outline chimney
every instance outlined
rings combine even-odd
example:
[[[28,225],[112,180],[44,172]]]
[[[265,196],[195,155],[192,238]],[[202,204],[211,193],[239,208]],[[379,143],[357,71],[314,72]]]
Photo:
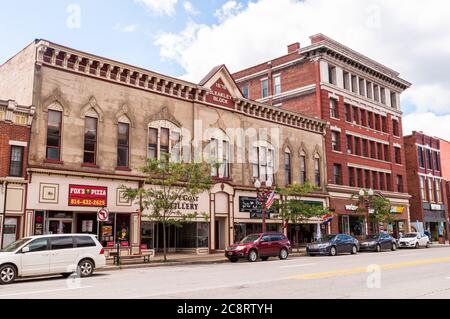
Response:
[[[288,54],[294,53],[298,50],[300,49],[300,44],[301,43],[298,42],[288,45]]]

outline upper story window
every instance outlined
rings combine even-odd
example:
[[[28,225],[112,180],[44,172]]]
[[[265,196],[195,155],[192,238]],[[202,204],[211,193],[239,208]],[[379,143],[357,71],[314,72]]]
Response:
[[[306,161],[306,156],[304,152],[303,151],[300,155],[300,184],[302,184],[302,185],[306,182],[307,178]]]
[[[419,176],[420,186],[420,191],[422,199],[422,201],[427,201],[427,199],[425,187],[425,177],[421,176]]]
[[[61,151],[61,142],[62,120],[62,111],[48,110],[47,136],[46,160],[60,161]]]
[[[397,185],[397,190],[399,193],[403,193],[404,190],[403,185],[403,176],[399,175],[398,174],[396,179]]]
[[[380,88],[380,99],[382,104],[386,105],[386,92],[385,88]]]
[[[425,168],[424,158],[423,149],[421,146],[418,146],[418,157],[419,167],[424,168]]]
[[[432,165],[432,160],[431,151],[430,149],[426,149],[427,166],[428,169],[432,169],[433,168]]]
[[[353,75],[352,76],[352,91],[353,93],[357,93],[358,91],[358,85],[357,76]]]
[[[320,187],[321,185],[321,162],[319,157],[317,155],[314,160],[315,179],[315,186]]]
[[[428,197],[430,202],[435,202],[435,194],[433,190],[433,180],[432,178],[428,178],[428,193],[429,197]]]
[[[83,164],[89,164],[96,165],[97,145],[97,133],[98,119],[93,117],[86,117],[85,120],[84,146],[84,153]]]
[[[400,136],[399,124],[398,120],[393,119],[395,120],[392,121],[393,127],[393,134],[396,136]]]
[[[358,109],[357,107],[353,107],[352,114],[352,121],[357,124],[359,124],[359,114]]]
[[[262,98],[268,97],[269,95],[269,90],[268,79],[265,79],[261,81],[261,86]]]
[[[285,153],[284,157],[285,177],[285,185],[291,185],[292,183],[292,166],[291,154],[289,150],[286,150]]]
[[[118,123],[118,130],[117,163],[117,167],[129,168],[129,153],[130,129],[130,124],[128,123],[120,123],[122,122]]]
[[[349,104],[345,104],[345,118],[347,122],[351,122],[352,120],[351,110],[351,106]]]
[[[278,95],[281,94],[282,90],[281,83],[281,76],[279,75],[277,75],[273,77],[274,93],[274,95]]]
[[[270,179],[273,181],[274,169],[274,150],[265,146],[261,146],[257,147],[255,146],[252,150],[252,174],[253,178],[258,178],[261,182],[266,181]]]
[[[376,102],[380,102],[380,94],[379,87],[378,85],[374,85],[373,88],[374,93],[373,96],[374,94],[374,99]]]
[[[395,163],[398,164],[402,164],[401,157],[401,149],[398,147],[394,147],[395,153]]]
[[[437,179],[435,181],[436,198],[436,200],[437,203],[442,203],[442,199],[441,186],[441,180]]]
[[[158,121],[150,124],[148,130],[148,140],[147,155],[149,159],[159,160],[163,160],[168,158],[172,162],[181,162],[181,131],[178,127],[171,123],[167,121]]]
[[[14,177],[22,177],[23,175],[23,169],[24,151],[24,147],[18,146],[11,146],[10,160],[9,175],[9,176]]]
[[[372,99],[373,97],[373,89],[372,84],[371,82],[367,82],[366,85],[366,91],[367,95],[366,93],[367,98]]]
[[[245,99],[246,97],[248,100],[249,96],[249,85],[246,85],[242,87],[242,93]]]
[[[434,158],[434,166],[436,171],[440,171],[440,160],[439,156],[440,158],[439,152],[435,152],[437,151],[433,152]]]
[[[362,96],[366,96],[365,80],[363,79],[359,79],[359,94]]]
[[[338,101],[335,99],[330,99],[330,116],[333,118],[337,118],[338,120],[339,116]]]
[[[390,98],[391,100],[391,107],[393,108],[397,108],[397,94],[395,92],[391,92]]]
[[[356,186],[355,179],[355,169],[352,167],[348,167],[348,171],[349,185],[350,187],[354,187]]]
[[[343,73],[344,83],[344,89],[349,90],[350,90],[350,74],[348,72],[344,71]]]
[[[329,65],[328,69],[329,77],[329,83],[332,84],[336,85],[337,84],[336,75],[336,67]]]
[[[223,178],[230,178],[230,156],[231,150],[229,141],[225,140],[220,140],[216,138],[211,138],[211,155],[213,159],[217,161],[217,164],[212,167],[211,175],[214,177]]]
[[[336,131],[332,131],[332,135],[331,133],[332,139],[332,150],[335,151],[341,151],[340,142],[340,133]]]
[[[348,154],[352,154],[353,152],[353,137],[350,135],[348,135],[346,136],[347,140],[347,152]]]
[[[342,185],[342,166],[339,164],[334,164],[333,169],[333,183],[337,185]]]

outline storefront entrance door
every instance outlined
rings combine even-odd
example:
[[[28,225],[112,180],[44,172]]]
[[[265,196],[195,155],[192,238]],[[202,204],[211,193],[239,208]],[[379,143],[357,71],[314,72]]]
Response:
[[[48,230],[50,234],[71,234],[72,232],[72,220],[65,220],[49,219],[49,223]]]

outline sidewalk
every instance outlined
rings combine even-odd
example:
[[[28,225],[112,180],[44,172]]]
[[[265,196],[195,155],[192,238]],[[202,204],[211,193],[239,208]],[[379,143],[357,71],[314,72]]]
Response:
[[[163,262],[163,255],[159,254],[149,263],[138,262],[133,260],[123,260],[120,266],[114,265],[112,260],[107,260],[107,264],[106,267],[97,271],[106,271],[128,269],[159,267],[171,266],[190,265],[213,264],[225,263],[229,262],[225,256],[223,251],[219,253],[205,255],[183,254],[167,254],[167,262]],[[299,257],[306,256],[306,249],[301,247],[298,253],[296,249],[291,253],[289,257]]]

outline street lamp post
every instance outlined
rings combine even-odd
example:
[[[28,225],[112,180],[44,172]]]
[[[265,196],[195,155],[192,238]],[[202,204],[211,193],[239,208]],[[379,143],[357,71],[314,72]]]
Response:
[[[363,204],[367,211],[366,219],[367,221],[367,228],[368,226],[369,217],[370,213],[370,209],[372,201],[372,199],[374,195],[374,191],[371,189],[368,190],[366,194],[366,191],[363,189],[362,188],[359,192],[359,200],[361,204]],[[367,233],[369,233],[369,229],[367,229]]]
[[[268,180],[264,182],[259,181],[259,179],[256,179],[254,186],[255,186],[257,192],[257,196],[258,200],[261,204],[262,214],[262,232],[265,233],[267,229],[266,226],[266,218],[267,206],[266,204],[269,197],[273,191],[273,183],[271,179]]]

